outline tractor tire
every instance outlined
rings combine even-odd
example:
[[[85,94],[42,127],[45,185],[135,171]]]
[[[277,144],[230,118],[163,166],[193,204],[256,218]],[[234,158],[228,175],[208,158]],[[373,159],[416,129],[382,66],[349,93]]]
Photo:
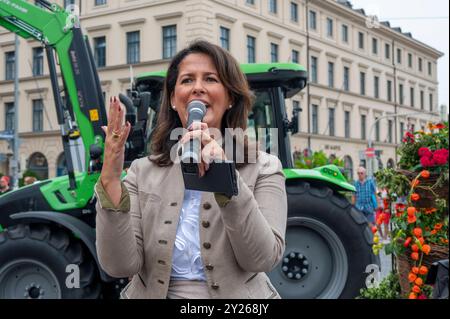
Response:
[[[0,299],[91,299],[98,298],[101,288],[98,278],[98,271],[92,258],[86,251],[83,244],[61,228],[53,227],[47,224],[21,224],[10,227],[0,234]],[[71,268],[65,268],[69,265],[77,265],[79,270],[79,289],[72,275],[77,273]]]
[[[360,289],[365,287],[365,282],[367,277],[366,268],[369,264],[379,264],[379,260],[373,253],[371,248],[373,237],[366,218],[350,204],[346,198],[325,185],[312,182],[301,181],[291,186],[287,186],[288,196],[288,217],[286,235],[286,248],[282,261],[268,275],[282,297],[288,299],[345,299],[354,298],[360,294]]]

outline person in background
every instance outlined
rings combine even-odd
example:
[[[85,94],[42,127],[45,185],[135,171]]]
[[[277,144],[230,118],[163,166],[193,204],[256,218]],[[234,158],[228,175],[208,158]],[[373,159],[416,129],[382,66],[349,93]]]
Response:
[[[368,179],[366,175],[366,171],[364,167],[359,167],[357,171],[358,179],[355,183],[356,191],[352,198],[352,202],[358,210],[362,212],[369,222],[369,226],[373,227],[375,223],[375,211],[377,207],[376,201],[373,197],[374,195],[376,200],[376,187],[375,183],[373,179]]]
[[[9,185],[10,181],[10,177],[5,175],[0,178],[0,195],[9,192],[11,189]]]
[[[382,202],[379,206],[377,210],[376,223],[377,221],[377,227],[382,237],[384,243],[388,243],[390,234],[389,233],[389,226],[391,214],[391,209],[390,202],[388,196],[388,192],[386,188],[384,188],[379,191],[379,197]],[[383,224],[383,229],[380,228]]]
[[[36,177],[32,176],[27,176],[25,177],[24,178],[24,185],[26,185],[24,186],[33,184],[37,181]]]

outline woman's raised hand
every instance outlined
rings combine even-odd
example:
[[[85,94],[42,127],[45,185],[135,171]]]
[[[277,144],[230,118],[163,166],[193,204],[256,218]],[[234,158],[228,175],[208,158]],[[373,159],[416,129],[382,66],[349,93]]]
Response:
[[[125,144],[131,129],[131,126],[129,122],[123,124],[125,116],[125,107],[120,105],[119,99],[115,96],[110,98],[110,106],[108,116],[108,125],[102,127],[102,128],[106,135],[104,148],[104,157],[101,175],[101,181],[110,198],[115,202],[114,198],[118,196],[117,205],[122,192],[117,193],[120,188],[120,177],[123,169],[125,150]]]

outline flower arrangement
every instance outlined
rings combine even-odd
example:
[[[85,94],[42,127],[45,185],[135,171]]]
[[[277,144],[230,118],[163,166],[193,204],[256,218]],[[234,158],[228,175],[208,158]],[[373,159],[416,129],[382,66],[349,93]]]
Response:
[[[394,253],[405,266],[401,270],[399,266],[400,284],[403,280],[402,291],[407,292],[405,286],[408,286],[408,299],[424,299],[428,297],[431,289],[424,284],[431,263],[441,256],[448,256],[448,204],[447,200],[448,186],[448,122],[434,125],[429,123],[430,132],[419,131],[414,133],[408,132],[404,135],[403,143],[398,152],[401,157],[398,170],[389,169],[380,171],[375,175],[379,186],[386,187],[389,191],[388,196],[394,201],[403,197],[404,201],[397,202],[391,218],[392,226],[391,243],[385,246],[386,253]],[[376,253],[381,247],[380,243],[375,243],[373,248]],[[376,229],[372,230],[376,237]]]

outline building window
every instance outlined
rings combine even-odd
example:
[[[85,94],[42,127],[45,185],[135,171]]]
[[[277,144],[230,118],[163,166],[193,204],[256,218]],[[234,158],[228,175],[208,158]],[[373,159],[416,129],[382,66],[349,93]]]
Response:
[[[249,36],[247,36],[247,57],[248,63],[255,63],[256,61],[255,49],[256,41],[255,37]]]
[[[295,100],[293,100],[293,110],[297,109],[298,110],[302,109],[300,107],[300,102]],[[299,133],[301,129],[300,122],[301,122],[300,119],[300,114],[301,114],[299,111],[298,115],[299,114],[298,125],[298,129]]]
[[[64,152],[58,156],[57,163],[57,170],[56,175],[59,176],[67,175],[67,166]]]
[[[402,51],[401,49],[397,49],[397,63],[400,64],[402,63]]]
[[[379,76],[374,76],[374,97],[378,99],[379,97]]]
[[[420,91],[420,106],[421,110],[424,110],[424,91]]]
[[[331,18],[327,18],[327,36],[329,37],[333,37],[333,20]]]
[[[312,133],[314,134],[318,134],[318,105],[312,105]]]
[[[134,31],[132,32],[128,32],[126,33],[127,39],[127,64],[132,64],[141,62],[140,61],[140,31]]]
[[[278,45],[273,43],[271,43],[271,62],[274,63],[278,62]]]
[[[246,4],[250,5],[254,5],[255,3],[255,1],[253,0],[246,0]]]
[[[269,12],[275,14],[277,13],[277,0],[269,0]]]
[[[43,103],[42,99],[37,99],[32,101],[33,115],[33,132],[38,132],[43,131]]]
[[[311,57],[311,82],[316,83],[318,83],[318,61],[317,57]]]
[[[106,38],[107,37],[103,36],[102,37],[98,37],[94,38],[94,59],[97,67],[105,67],[106,65]]]
[[[359,49],[364,49],[364,34],[361,32],[359,32],[358,35],[358,45]]]
[[[346,43],[348,43],[348,26],[346,25],[342,25],[342,41]]]
[[[365,140],[366,138],[366,115],[361,115],[361,139]]]
[[[335,136],[335,109],[333,108],[329,108],[329,135],[331,136]]]
[[[414,100],[415,91],[413,87],[410,87],[410,106],[413,107],[415,106],[415,98]]]
[[[104,5],[108,2],[105,0],[95,0],[95,6]]]
[[[309,25],[310,29],[315,30],[317,29],[317,23],[316,16],[317,16],[315,11],[310,10],[309,15]]]
[[[390,52],[391,48],[390,50],[390,45],[386,43],[385,46],[385,57],[386,59],[390,59]]]
[[[67,6],[75,4],[75,0],[64,0],[64,8],[67,8]]]
[[[349,67],[344,67],[344,76],[343,87],[345,91],[349,91],[349,87],[350,71]]]
[[[378,143],[380,140],[380,122],[376,116],[375,118],[375,139]]]
[[[393,142],[393,122],[392,120],[388,120],[388,142],[391,143]]]
[[[8,102],[4,104],[5,106],[5,130],[8,131],[13,131],[14,129],[14,102]]]
[[[400,136],[402,140],[405,132],[403,131],[405,131],[404,127],[404,123],[402,122],[400,122]]]
[[[34,153],[29,157],[27,165],[27,169],[33,171],[37,176],[39,180],[49,179],[48,178],[48,164],[47,160],[43,154],[39,152],[35,152],[37,153]]]
[[[5,80],[13,80],[15,75],[15,51],[5,52]]]
[[[38,48],[33,48],[33,71],[32,69],[33,76],[38,76],[43,75],[43,48],[41,47],[36,47]]]
[[[296,3],[292,2],[291,2],[291,7],[290,5],[291,13],[291,21],[294,22],[298,22],[298,5]]]
[[[366,80],[365,75],[367,75],[363,72],[360,72],[360,93],[361,95],[365,95],[366,93],[366,88],[365,84]]]
[[[429,95],[429,103],[430,111],[433,111],[434,108],[433,105],[434,107],[433,102],[433,95],[431,92]]]
[[[378,55],[378,40],[374,38],[372,40],[372,52],[374,55]]]
[[[292,50],[292,62],[295,63],[299,63],[299,51],[295,50]]]
[[[331,88],[335,87],[334,86],[334,63],[330,62],[328,64],[328,86]]]
[[[229,29],[224,27],[220,27],[220,39],[221,47],[226,50],[229,51],[230,49],[230,31]]]
[[[350,119],[350,113],[349,111],[345,111],[344,116],[344,121],[345,121],[344,125],[345,133],[344,131],[345,137],[346,138],[350,138],[350,128],[351,124]]]
[[[163,59],[169,59],[173,57],[176,53],[177,47],[177,36],[176,25],[169,25],[171,26],[167,26],[163,27]],[[221,30],[221,41],[223,36],[222,31],[222,27]]]
[[[431,62],[428,62],[428,75],[431,76],[432,74],[432,66]]]
[[[403,84],[399,84],[399,99],[400,105],[403,105],[404,103],[404,88]]]
[[[392,102],[392,82],[391,80],[387,80],[387,100],[390,102]]]
[[[418,66],[419,72],[422,72],[423,70],[423,62],[422,58],[419,58],[418,61]]]
[[[411,68],[413,67],[413,58],[411,53],[408,53],[408,67]]]

